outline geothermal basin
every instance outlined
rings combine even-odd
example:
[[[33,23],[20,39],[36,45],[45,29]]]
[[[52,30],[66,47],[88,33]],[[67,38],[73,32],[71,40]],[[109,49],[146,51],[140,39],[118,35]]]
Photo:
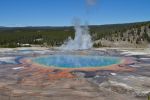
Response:
[[[117,100],[118,96],[121,100],[146,100],[147,96],[150,92],[149,83],[150,85],[150,66],[149,62],[150,56],[149,49],[147,50],[127,49],[129,50],[123,49],[109,49],[105,48],[89,50],[67,51],[45,48],[28,48],[6,49],[5,48],[0,50],[0,100],[21,100],[32,99],[39,100],[39,98],[42,100],[48,100],[52,98],[52,100],[58,100],[64,98],[64,100],[74,100],[78,97],[82,97],[78,100],[91,100],[91,98],[95,98],[92,100],[98,100],[102,98],[107,98],[104,100]],[[141,97],[137,99],[137,95]]]

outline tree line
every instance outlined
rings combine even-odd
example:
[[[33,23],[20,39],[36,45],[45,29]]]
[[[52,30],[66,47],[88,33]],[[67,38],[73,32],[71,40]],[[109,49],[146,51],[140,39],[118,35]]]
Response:
[[[9,47],[13,48],[17,47],[26,46],[28,45],[22,45],[25,44],[30,44],[28,46],[33,45],[48,46],[59,46],[63,44],[66,39],[70,36],[73,38],[74,38],[74,32],[75,34],[73,27],[0,27],[0,47]],[[114,36],[115,37],[120,37],[123,39],[124,39],[123,32],[134,29],[140,29],[141,27],[146,25],[150,27],[150,22],[142,22],[138,23],[134,23],[122,24],[104,25],[93,25],[88,27],[90,27],[90,31],[92,38],[93,42],[94,41],[104,38],[106,39],[110,39]],[[148,40],[146,41],[150,41],[149,35],[145,33],[145,34],[142,35],[142,38]],[[96,47],[100,47],[101,46],[100,42],[99,44],[95,44],[92,46]],[[135,35],[134,32],[133,35]],[[113,39],[112,40],[113,42]],[[138,40],[137,41],[138,43]]]

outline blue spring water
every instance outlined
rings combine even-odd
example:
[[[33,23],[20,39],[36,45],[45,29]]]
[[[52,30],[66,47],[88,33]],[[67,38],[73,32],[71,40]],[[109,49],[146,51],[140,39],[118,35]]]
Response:
[[[19,53],[32,53],[34,51],[29,49],[25,49],[23,50],[18,50]]]
[[[90,67],[98,67],[107,66],[120,63],[121,59],[117,57],[109,57],[99,56],[83,55],[51,55],[49,56],[34,58],[31,60],[34,62],[42,65],[51,66],[62,68],[75,68]]]

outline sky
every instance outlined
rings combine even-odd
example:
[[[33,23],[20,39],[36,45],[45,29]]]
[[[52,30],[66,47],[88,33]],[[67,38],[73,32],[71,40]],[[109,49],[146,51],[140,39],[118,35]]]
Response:
[[[5,26],[14,27],[19,26],[17,27],[28,26],[68,26],[72,25],[73,19],[77,18],[81,20],[83,22],[81,23],[88,22],[89,24],[96,25],[108,24],[125,23],[135,22],[146,21],[150,21],[150,0],[97,0],[97,2],[92,4],[89,4],[88,0],[0,0],[0,26]]]

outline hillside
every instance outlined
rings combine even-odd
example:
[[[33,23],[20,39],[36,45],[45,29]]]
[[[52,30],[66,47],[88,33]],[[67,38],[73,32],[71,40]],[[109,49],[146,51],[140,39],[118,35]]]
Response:
[[[108,46],[109,47],[121,47],[119,46],[128,47],[145,47],[150,41],[150,21],[146,21],[148,22],[127,23],[126,24],[122,24],[102,25],[93,25],[89,26],[93,41],[94,41],[94,47]],[[74,35],[74,31],[73,27],[51,27],[45,26],[47,27],[0,27],[0,47],[13,47],[28,46],[32,45],[49,46],[60,46],[70,35],[73,39]],[[22,45],[24,44],[31,44],[29,45]]]
[[[118,25],[106,26],[108,32],[104,31],[106,32],[100,33],[96,33],[94,37],[95,37],[95,45],[93,46],[97,47],[101,46],[112,47],[147,47],[150,42],[150,22],[146,22],[142,23],[138,23],[124,24]]]

